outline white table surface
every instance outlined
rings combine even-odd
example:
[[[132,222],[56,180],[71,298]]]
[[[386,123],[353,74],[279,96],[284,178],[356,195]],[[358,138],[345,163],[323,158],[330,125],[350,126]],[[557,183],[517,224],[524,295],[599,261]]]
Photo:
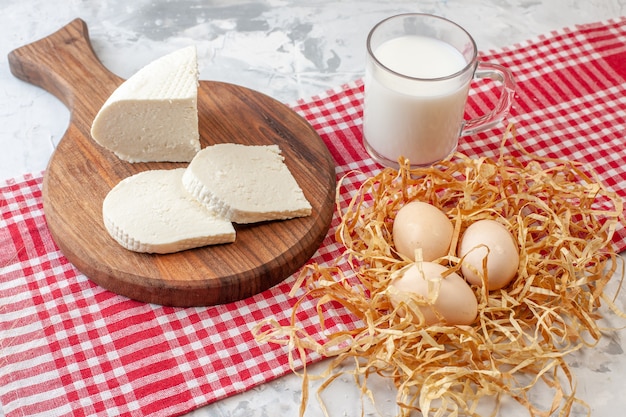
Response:
[[[46,36],[78,16],[87,22],[95,51],[106,67],[125,79],[150,61],[182,46],[194,44],[198,47],[200,78],[231,82],[260,91],[288,104],[362,77],[365,57],[365,39],[370,28],[381,19],[397,13],[415,11],[441,15],[459,23],[471,33],[482,51],[513,44],[562,27],[626,15],[626,0],[407,0],[385,1],[363,0],[188,0],[176,1],[154,0],[0,0],[0,48],[3,58],[13,49]],[[55,146],[61,138],[69,122],[69,112],[57,99],[40,89],[14,78],[10,73],[7,60],[0,59],[0,150],[0,180],[43,171]],[[626,331],[610,332],[595,349],[571,356],[570,363],[577,375],[579,396],[591,405],[593,416],[618,416],[626,411]],[[280,416],[297,416],[301,397],[300,377],[290,375],[189,413],[193,417]],[[331,416],[361,416],[358,395],[348,377],[340,380],[325,395]],[[381,415],[395,415],[392,387],[383,384],[376,388]],[[305,416],[314,417],[323,415],[313,395]],[[513,407],[501,411],[502,416],[523,416],[528,414]],[[318,372],[327,363],[323,362],[312,368]],[[369,407],[365,415],[374,415]]]

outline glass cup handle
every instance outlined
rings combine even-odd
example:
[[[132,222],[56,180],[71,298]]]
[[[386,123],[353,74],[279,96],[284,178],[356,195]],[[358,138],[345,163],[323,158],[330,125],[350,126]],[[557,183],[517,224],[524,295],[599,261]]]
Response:
[[[510,70],[500,65],[486,62],[480,62],[474,75],[475,79],[489,78],[502,84],[502,91],[498,102],[493,110],[482,116],[465,121],[463,128],[461,132],[461,136],[473,134],[490,128],[501,122],[509,111],[513,101],[515,92],[515,81]]]

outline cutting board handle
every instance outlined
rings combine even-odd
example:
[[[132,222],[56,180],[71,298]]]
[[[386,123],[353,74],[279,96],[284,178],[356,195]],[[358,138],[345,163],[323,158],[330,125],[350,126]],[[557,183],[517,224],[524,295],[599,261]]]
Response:
[[[80,19],[76,19],[54,33],[37,41],[14,50],[8,55],[10,69],[13,75],[22,80],[42,88],[55,96],[67,106],[76,122],[90,124],[100,107],[111,93],[113,88],[120,84],[123,80],[106,69],[96,56],[91,44],[86,23]],[[74,114],[77,112],[85,114]]]

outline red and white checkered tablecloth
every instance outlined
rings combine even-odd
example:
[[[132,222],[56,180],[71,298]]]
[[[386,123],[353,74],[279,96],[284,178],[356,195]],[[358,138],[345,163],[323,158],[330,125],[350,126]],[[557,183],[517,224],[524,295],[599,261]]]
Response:
[[[67,262],[53,242],[45,224],[41,195],[42,174],[34,174],[5,182],[0,188],[0,399],[5,416],[178,415],[290,372],[286,351],[282,346],[256,343],[251,333],[252,326],[270,315],[287,324],[295,299],[288,296],[294,277],[267,291],[240,302],[208,308],[171,308],[135,302],[96,286]],[[626,18],[559,30],[514,46],[482,54],[484,60],[503,64],[513,71],[519,87],[509,121],[515,123],[519,142],[536,154],[587,162],[597,171],[606,185],[626,197],[626,30]],[[294,106],[318,131],[336,159],[338,176],[355,169],[365,174],[351,176],[338,199],[346,201],[365,176],[379,170],[361,146],[361,118],[362,84],[358,81]],[[498,128],[463,139],[458,150],[469,155],[496,155],[507,122]],[[477,84],[470,98],[469,117],[481,114],[496,98],[498,87],[489,83]],[[334,219],[327,239],[311,261],[326,264],[339,257],[340,249],[332,237],[338,218]],[[333,330],[353,326],[353,319],[347,311],[328,309],[326,324]],[[313,304],[305,304],[299,314],[300,322],[314,333],[318,318]],[[626,233],[621,226],[614,240],[619,250],[626,250]]]

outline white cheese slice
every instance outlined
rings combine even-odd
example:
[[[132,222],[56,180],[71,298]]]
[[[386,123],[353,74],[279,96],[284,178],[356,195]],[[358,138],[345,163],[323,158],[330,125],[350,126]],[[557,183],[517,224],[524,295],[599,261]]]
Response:
[[[121,159],[131,162],[167,161],[172,162],[189,162],[200,149],[197,106],[198,72],[196,49],[194,45],[173,52],[154,61],[141,69],[118,87],[106,101],[94,119],[91,129],[91,135],[96,142],[114,153]]]
[[[179,168],[170,170],[148,170],[123,179],[108,193],[103,203],[102,212],[105,226],[110,235],[121,245],[127,249],[137,252],[162,253],[171,253],[212,244],[229,243],[235,241],[235,229],[230,222],[211,213],[194,198],[186,192],[182,185],[182,178],[185,168]]]
[[[183,184],[187,191],[213,212],[235,223],[251,223],[272,220],[280,220],[311,215],[312,207],[286,165],[280,149],[277,145],[259,146],[252,146],[230,143],[207,146],[197,154],[187,168],[183,176]]]

